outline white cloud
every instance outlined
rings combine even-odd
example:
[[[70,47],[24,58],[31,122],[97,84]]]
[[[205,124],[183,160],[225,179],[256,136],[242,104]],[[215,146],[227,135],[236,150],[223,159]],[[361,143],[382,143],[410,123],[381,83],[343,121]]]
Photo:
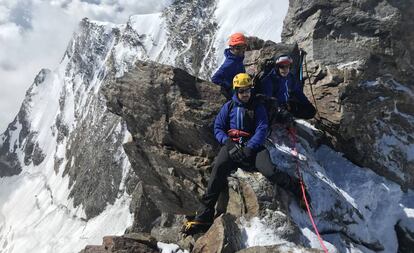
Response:
[[[118,23],[125,23],[130,15],[156,12],[170,4],[173,0],[53,0],[49,1],[41,0],[0,0],[0,75],[1,79],[0,94],[0,133],[2,133],[18,112],[26,91],[41,68],[55,69],[63,55],[68,42],[79,21],[84,17],[94,20]]]

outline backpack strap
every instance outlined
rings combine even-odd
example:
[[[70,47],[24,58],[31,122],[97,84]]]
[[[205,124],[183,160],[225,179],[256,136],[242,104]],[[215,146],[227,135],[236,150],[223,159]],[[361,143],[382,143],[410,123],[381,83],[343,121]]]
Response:
[[[228,106],[228,110],[227,121],[228,128],[230,129],[230,116],[231,112],[235,105],[235,102],[232,100],[230,100],[230,102]]]

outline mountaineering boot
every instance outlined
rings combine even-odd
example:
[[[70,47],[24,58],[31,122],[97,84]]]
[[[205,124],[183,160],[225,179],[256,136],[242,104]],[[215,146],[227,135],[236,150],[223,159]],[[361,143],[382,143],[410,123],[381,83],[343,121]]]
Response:
[[[215,208],[210,208],[206,207],[208,208],[204,208],[198,212],[196,216],[186,216],[187,220],[184,224],[182,228],[181,232],[187,235],[193,235],[199,233],[203,233],[207,231],[210,227],[211,226],[214,219]]]
[[[192,235],[200,233],[204,233],[209,229],[212,224],[213,223],[208,223],[195,220],[189,220],[185,222],[181,230],[182,233],[186,235]]]

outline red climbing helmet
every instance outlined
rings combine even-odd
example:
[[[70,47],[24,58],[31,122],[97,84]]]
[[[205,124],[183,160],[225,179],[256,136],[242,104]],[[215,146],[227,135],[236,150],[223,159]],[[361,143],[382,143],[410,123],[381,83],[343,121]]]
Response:
[[[275,61],[275,64],[279,66],[282,65],[289,65],[293,63],[293,59],[288,55],[282,55],[278,57],[277,57]]]
[[[229,46],[244,45],[246,45],[247,44],[246,39],[243,33],[235,33],[231,35],[229,41]]]

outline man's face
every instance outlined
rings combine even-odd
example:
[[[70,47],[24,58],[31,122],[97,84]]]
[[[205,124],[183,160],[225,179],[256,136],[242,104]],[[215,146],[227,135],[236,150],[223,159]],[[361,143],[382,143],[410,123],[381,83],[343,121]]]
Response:
[[[247,45],[243,44],[239,44],[239,45],[232,46],[230,49],[232,53],[236,56],[244,56],[245,50],[246,52]]]
[[[289,73],[290,69],[290,65],[280,65],[279,68],[279,73],[282,77],[286,77]]]
[[[243,103],[248,103],[250,99],[251,95],[251,89],[250,87],[248,88],[242,88],[238,89],[237,93],[238,95],[238,99]]]

